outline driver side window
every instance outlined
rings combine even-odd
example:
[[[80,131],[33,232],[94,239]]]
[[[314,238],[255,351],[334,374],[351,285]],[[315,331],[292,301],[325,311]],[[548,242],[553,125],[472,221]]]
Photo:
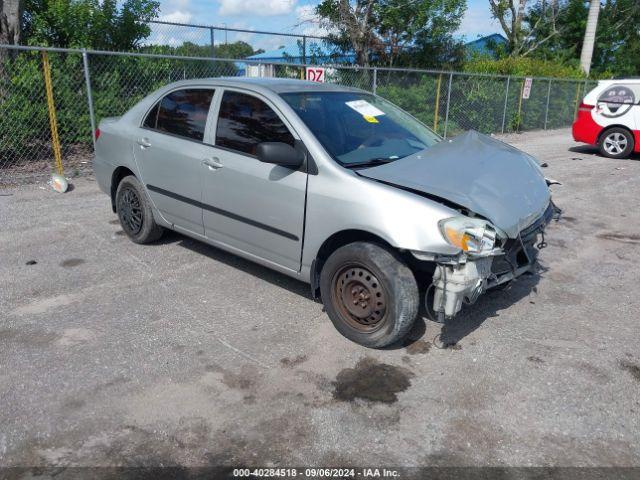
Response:
[[[262,142],[282,142],[294,146],[294,138],[286,126],[269,106],[261,100],[253,96],[233,91],[226,91],[223,96],[218,117],[215,145],[227,148],[251,155],[255,155],[258,144]]]

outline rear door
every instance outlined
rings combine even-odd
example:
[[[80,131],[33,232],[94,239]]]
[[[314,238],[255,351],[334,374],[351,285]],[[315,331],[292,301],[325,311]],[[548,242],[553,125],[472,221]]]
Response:
[[[144,183],[152,202],[166,220],[174,225],[195,233],[204,234],[202,219],[202,185],[203,161],[208,155],[210,148],[203,143],[205,130],[214,93],[212,88],[179,88],[167,94],[149,111],[137,133],[137,143],[135,147],[135,158]]]
[[[633,131],[638,129],[640,118],[638,111],[638,102],[640,99],[640,89],[638,85],[628,84],[617,82],[605,87],[598,96],[597,101],[596,116],[598,123],[606,127],[614,125],[621,125],[628,128]]]
[[[306,170],[294,170],[280,166],[260,162],[255,155],[257,146],[261,142],[284,142],[294,146],[298,137],[288,123],[286,119],[269,100],[254,93],[226,88],[219,97],[216,124],[210,129],[214,146],[210,148],[210,165],[203,178],[204,226],[207,237],[282,267],[295,271],[299,271],[302,245],[307,177]]]

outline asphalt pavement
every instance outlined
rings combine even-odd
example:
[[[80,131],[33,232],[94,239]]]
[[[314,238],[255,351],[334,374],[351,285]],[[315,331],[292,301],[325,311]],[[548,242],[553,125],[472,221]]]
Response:
[[[640,466],[640,258],[640,158],[613,161],[573,142],[568,129],[506,136],[505,140],[547,162],[545,173],[563,184],[553,187],[554,199],[563,210],[562,219],[549,225],[539,275],[520,278],[509,290],[488,293],[447,327],[420,318],[408,343],[383,350],[366,349],[341,337],[302,283],[172,232],[155,245],[137,246],[124,236],[110,205],[91,177],[75,179],[73,191],[59,195],[44,184],[1,190],[0,205],[0,466],[151,466],[166,465],[355,466],[478,465],[511,466]],[[442,349],[435,338],[442,333],[454,346]]]

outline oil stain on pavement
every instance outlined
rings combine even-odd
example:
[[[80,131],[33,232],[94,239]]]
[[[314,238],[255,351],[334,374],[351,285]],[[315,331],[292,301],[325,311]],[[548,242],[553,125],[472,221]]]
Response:
[[[75,267],[84,263],[85,263],[85,259],[75,258],[68,258],[70,259],[66,259],[59,264],[64,268],[70,268]]]
[[[307,356],[305,355],[299,355],[293,358],[286,357],[281,359],[280,362],[281,365],[286,368],[292,368],[299,365],[303,363],[307,360]]]
[[[597,237],[602,239],[615,241],[623,243],[635,245],[640,244],[640,235],[636,234],[627,234],[623,233],[605,232],[607,233],[598,234]]]
[[[628,371],[637,381],[640,381],[640,366],[626,360],[622,360],[621,362],[620,360],[620,367],[624,370]]]
[[[354,368],[347,368],[339,372],[333,385],[335,389],[333,395],[336,400],[350,402],[358,398],[372,402],[393,403],[398,400],[397,394],[408,389],[411,384],[411,378],[415,375],[405,368],[382,363],[372,358],[366,357],[357,362]]]
[[[404,342],[402,346],[405,347],[406,351],[409,355],[424,354],[428,353],[431,347],[431,343],[427,341],[421,340],[413,340],[409,339]]]

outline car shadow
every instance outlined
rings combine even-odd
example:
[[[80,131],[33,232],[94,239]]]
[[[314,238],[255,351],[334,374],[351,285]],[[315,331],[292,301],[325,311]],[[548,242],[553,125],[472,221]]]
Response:
[[[474,305],[465,305],[460,313],[453,320],[447,321],[443,324],[440,335],[440,341],[444,347],[456,345],[465,337],[477,329],[487,319],[500,316],[500,312],[505,309],[537,292],[537,286],[541,278],[541,273],[526,274],[518,278],[505,289],[494,289],[490,290],[480,297]]]
[[[598,148],[590,145],[579,145],[577,146],[573,146],[568,149],[570,152],[600,157],[605,160],[616,161],[624,161],[631,160],[635,161],[640,160],[640,154],[633,152],[631,154],[628,158],[620,159],[609,158],[604,156],[600,154]]]
[[[584,154],[595,155],[599,155],[599,153],[598,148],[590,145],[580,145],[576,146],[573,146],[568,149],[571,152]]]
[[[390,349],[397,349],[409,346],[413,343],[420,341],[429,341],[439,348],[450,348],[455,349],[460,341],[477,329],[488,319],[500,316],[500,312],[505,309],[537,292],[537,286],[542,276],[547,269],[540,265],[537,273],[524,274],[511,283],[506,289],[492,289],[481,295],[475,303],[470,305],[463,304],[462,310],[451,320],[447,320],[444,324],[440,324],[440,333],[434,338],[426,338],[428,322],[433,323],[426,311],[422,296],[421,300],[421,307],[418,318],[406,340],[399,342],[388,347]]]
[[[501,311],[506,309],[537,291],[537,285],[547,269],[540,264],[537,273],[523,275],[514,281],[505,289],[492,289],[484,294],[472,305],[463,305],[463,309],[453,320],[449,320],[442,324],[439,339],[440,346],[446,348],[454,348],[461,340],[480,327],[487,319],[499,316]],[[233,254],[191,238],[177,232],[167,230],[161,239],[153,244],[157,245],[176,244],[193,252],[242,271],[259,279],[313,301],[308,284]],[[384,347],[389,350],[399,349],[419,340],[433,340],[423,338],[427,332],[427,322],[431,322],[424,306],[424,286],[420,290],[420,309],[418,317],[406,340]]]
[[[283,288],[306,298],[312,301],[310,286],[303,282],[228,252],[211,245],[199,241],[177,232],[166,229],[164,235],[154,245],[176,244],[189,250],[242,271],[276,286]]]

